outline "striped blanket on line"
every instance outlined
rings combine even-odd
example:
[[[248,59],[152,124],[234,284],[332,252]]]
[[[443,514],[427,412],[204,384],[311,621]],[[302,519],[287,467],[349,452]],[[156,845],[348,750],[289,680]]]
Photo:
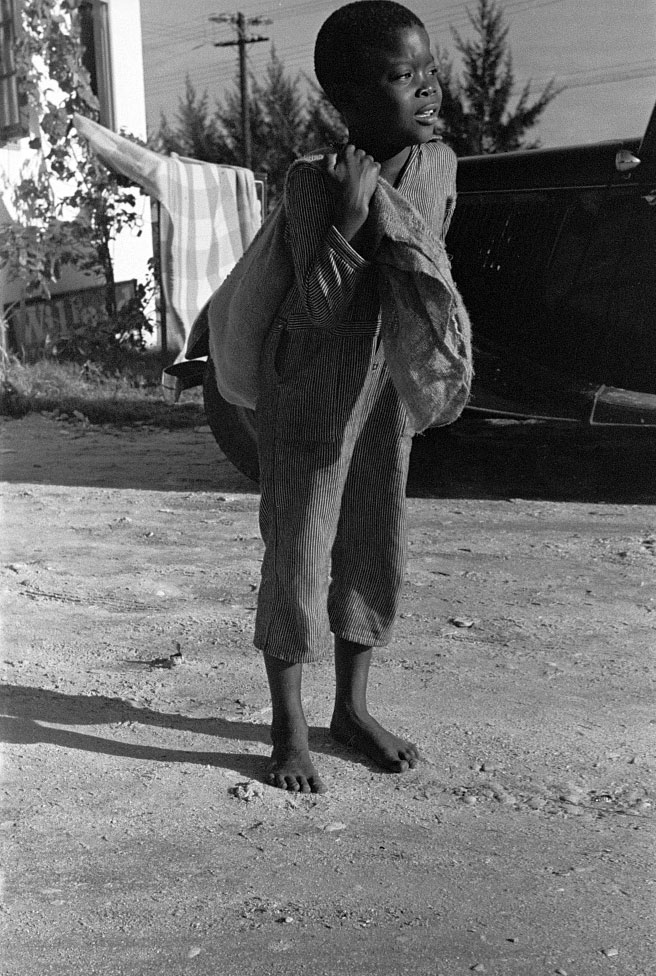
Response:
[[[161,203],[160,232],[163,288],[167,311],[167,331],[170,344],[179,350],[182,358],[192,324],[198,313],[225,278],[254,237],[261,222],[261,208],[256,195],[254,175],[249,169],[207,163],[174,155],[164,156],[138,145],[89,119],[76,115],[74,121],[77,130],[88,142],[104,163],[141,186],[147,194]]]

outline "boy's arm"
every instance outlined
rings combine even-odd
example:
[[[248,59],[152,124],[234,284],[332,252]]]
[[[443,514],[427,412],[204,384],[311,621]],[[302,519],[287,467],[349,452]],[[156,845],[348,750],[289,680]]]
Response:
[[[337,321],[343,320],[363,271],[369,263],[353,248],[333,223],[340,218],[336,214],[336,198],[327,175],[309,163],[294,166],[288,175],[285,191],[285,201],[289,240],[298,287],[310,318],[317,326],[328,326]]]

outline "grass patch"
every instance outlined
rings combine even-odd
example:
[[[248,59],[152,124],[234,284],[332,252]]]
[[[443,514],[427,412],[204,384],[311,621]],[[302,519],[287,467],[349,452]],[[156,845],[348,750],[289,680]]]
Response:
[[[172,404],[166,401],[160,384],[162,360],[156,355],[126,353],[108,363],[86,362],[82,364],[45,359],[35,363],[23,363],[14,357],[7,357],[0,368],[0,414],[16,418],[40,411],[82,415],[92,424],[106,424],[127,425],[133,422],[144,422],[175,429],[206,424],[201,387],[185,391],[178,403]]]

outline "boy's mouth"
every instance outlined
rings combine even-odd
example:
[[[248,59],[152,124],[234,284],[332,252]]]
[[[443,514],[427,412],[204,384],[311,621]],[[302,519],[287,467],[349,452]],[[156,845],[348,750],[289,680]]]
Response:
[[[437,117],[437,106],[429,106],[414,114],[416,119],[423,122],[434,122]]]

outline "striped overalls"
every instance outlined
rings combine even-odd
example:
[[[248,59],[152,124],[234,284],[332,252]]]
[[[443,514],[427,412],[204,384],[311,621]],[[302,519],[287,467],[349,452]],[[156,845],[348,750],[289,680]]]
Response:
[[[272,656],[296,663],[321,659],[329,648],[329,633],[365,646],[382,646],[390,641],[405,569],[406,551],[405,487],[413,431],[387,371],[379,334],[379,302],[375,267],[364,260],[332,226],[332,201],[325,177],[311,165],[296,165],[289,173],[286,189],[287,233],[297,277],[263,349],[257,410],[261,487],[260,526],[265,547],[254,640],[256,646]],[[447,227],[455,198],[455,156],[440,142],[413,147],[397,186],[433,225]]]

